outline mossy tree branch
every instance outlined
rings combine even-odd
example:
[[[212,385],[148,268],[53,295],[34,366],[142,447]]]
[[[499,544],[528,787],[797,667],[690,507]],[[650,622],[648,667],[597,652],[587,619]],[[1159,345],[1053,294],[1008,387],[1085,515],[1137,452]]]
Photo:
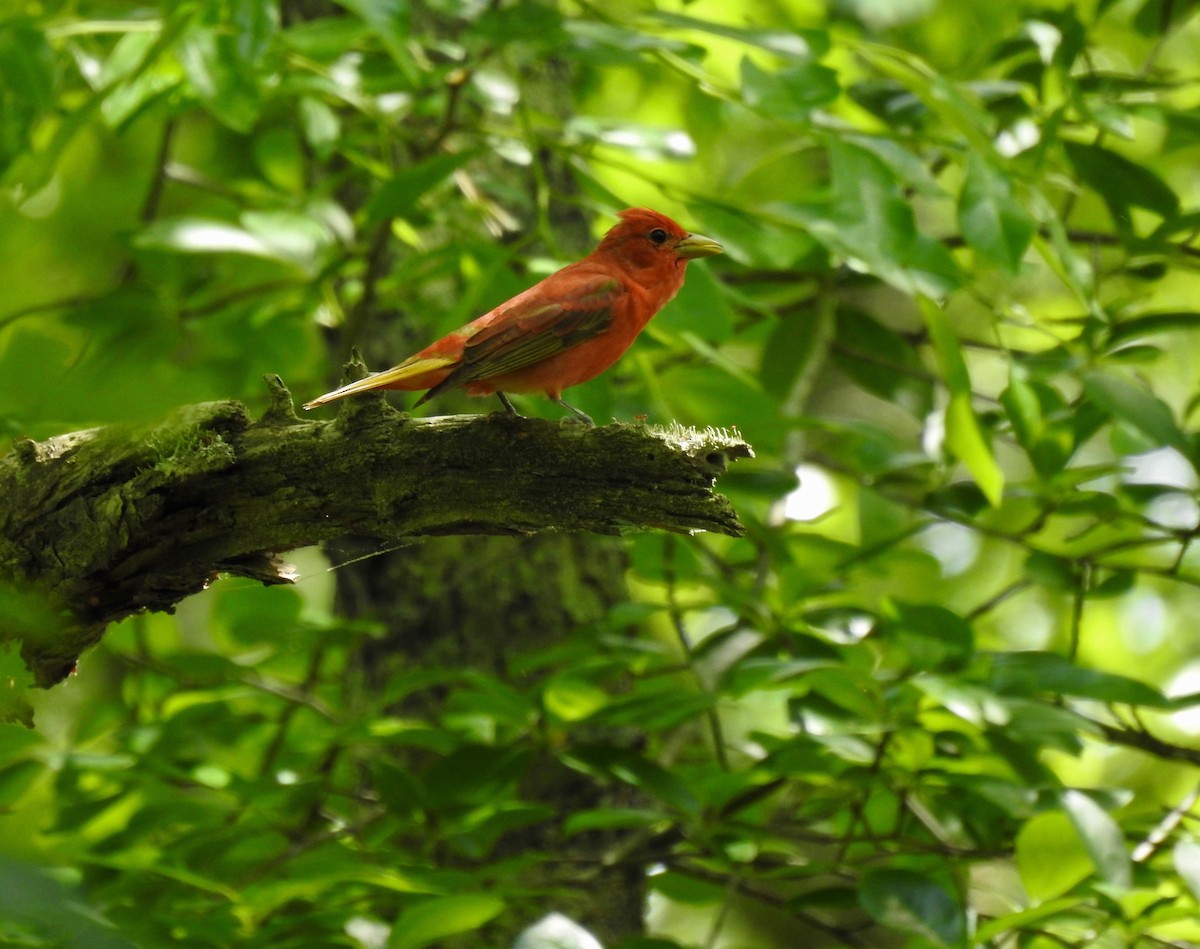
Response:
[[[668,431],[622,424],[596,428],[502,415],[410,419],[374,395],[348,401],[334,422],[300,420],[281,380],[271,376],[272,404],[262,419],[252,422],[239,402],[188,405],[149,430],[99,429],[59,436],[40,443],[22,439],[0,463],[0,578],[29,609],[9,612],[0,639],[22,639],[22,653],[38,684],[47,686],[67,675],[81,651],[99,640],[107,624],[142,610],[168,610],[224,572],[276,583],[291,580],[275,553],[353,533],[395,539],[448,534],[523,534],[544,531],[618,532],[630,528],[741,533],[741,527],[727,500],[711,490],[728,460],[753,454],[741,438],[718,432]]]

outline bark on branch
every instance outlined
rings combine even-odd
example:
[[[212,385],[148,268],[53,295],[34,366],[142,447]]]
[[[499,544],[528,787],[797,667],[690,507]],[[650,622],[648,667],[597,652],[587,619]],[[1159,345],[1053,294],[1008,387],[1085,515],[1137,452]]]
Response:
[[[26,609],[9,610],[0,639],[22,639],[22,653],[38,684],[48,687],[68,674],[80,652],[100,639],[107,624],[142,610],[167,610],[223,573],[246,575],[268,583],[290,581],[275,553],[353,533],[395,539],[446,534],[522,534],[543,531],[591,531],[611,534],[630,528],[741,533],[742,529],[728,501],[711,490],[729,460],[753,454],[737,435],[615,424],[598,428],[498,415],[410,419],[375,396],[351,400],[333,422],[300,420],[281,379],[268,377],[273,402],[263,418],[253,422],[239,402],[217,402],[187,406],[147,431],[111,428],[72,433],[38,443],[22,439],[0,464],[0,580]]]

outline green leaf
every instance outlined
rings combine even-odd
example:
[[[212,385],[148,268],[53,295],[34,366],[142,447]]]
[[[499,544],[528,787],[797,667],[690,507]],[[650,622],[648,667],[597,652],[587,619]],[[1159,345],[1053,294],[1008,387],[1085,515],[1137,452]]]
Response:
[[[1036,815],[1023,826],[1016,839],[1016,864],[1023,885],[1030,898],[1036,901],[1050,900],[1060,896],[1086,878],[1092,871],[1094,865],[1075,827],[1065,813],[1055,811]]]
[[[946,411],[946,444],[951,453],[963,462],[992,506],[999,506],[1003,496],[1004,477],[984,436],[972,407],[970,396],[957,394],[952,396]]]
[[[268,74],[263,62],[278,26],[278,6],[269,0],[227,0],[220,14],[229,22],[201,23],[188,30],[177,46],[177,56],[197,97],[219,121],[240,132],[250,132],[258,118],[263,105],[259,89],[260,77]]]
[[[1191,451],[1187,439],[1179,428],[1169,407],[1148,389],[1137,385],[1117,373],[1097,370],[1088,374],[1084,381],[1084,388],[1091,400],[1113,416],[1126,422],[1153,441],[1156,445],[1174,447],[1186,456]]]
[[[303,607],[302,599],[295,589],[281,586],[219,590],[212,618],[215,626],[223,625],[233,639],[239,643],[284,642],[292,638]]]
[[[695,30],[712,35],[719,36],[761,48],[783,58],[804,60],[818,58],[826,54],[830,48],[830,38],[827,32],[817,30],[790,28],[786,30],[750,29],[724,24],[671,12],[654,11],[649,14],[649,18],[671,27]]]
[[[447,937],[475,931],[499,915],[505,908],[505,902],[498,897],[486,894],[464,894],[424,900],[403,911],[395,921],[387,945],[389,949],[420,949]]]
[[[473,25],[472,32],[482,39],[489,39],[494,47],[512,46],[516,44],[528,45],[540,50],[557,50],[569,43],[569,37],[564,28],[564,13],[555,6],[547,4],[527,4],[511,5],[490,4]]]
[[[372,223],[392,218],[402,218],[412,213],[420,199],[475,156],[472,150],[459,153],[435,156],[398,172],[380,187],[368,204],[368,217]]]
[[[970,658],[974,650],[974,635],[970,624],[960,616],[945,607],[931,604],[910,604],[899,602],[894,605],[895,615],[884,624],[884,633],[889,639],[893,637],[906,651],[914,668],[924,671],[930,671],[950,665],[960,665]]]
[[[299,117],[305,140],[319,159],[328,159],[333,151],[341,134],[341,122],[336,113],[321,100],[310,97],[303,97],[299,104]]]
[[[177,86],[184,80],[184,73],[177,58],[157,55],[162,51],[163,38],[156,32],[129,32],[120,38],[104,61],[100,82],[111,90],[101,103],[101,115],[112,128],[120,128],[143,111],[144,107],[168,90]]]
[[[779,220],[795,222],[854,268],[869,272],[907,292],[939,297],[961,285],[962,274],[943,244],[919,233],[912,207],[892,169],[870,150],[833,138],[828,144],[832,183],[832,200],[823,204],[770,204],[765,210]]]
[[[839,307],[836,319],[837,347],[832,355],[838,366],[860,386],[921,418],[929,413],[933,397],[932,384],[924,378],[925,370],[917,351],[910,341],[869,314],[853,308]],[[775,348],[773,339],[766,349],[765,359],[771,357]],[[786,359],[790,353],[785,349],[773,358]]]
[[[1005,725],[1010,721],[1010,713],[1004,701],[990,690],[966,683],[955,678],[924,674],[913,678],[913,685],[922,692],[954,714],[973,724],[981,727],[986,724]]]
[[[781,403],[792,393],[793,387],[807,368],[813,365],[813,358],[824,352],[828,344],[827,320],[821,319],[818,314],[802,313],[784,314],[762,349],[762,358],[759,375],[763,388]]]
[[[616,778],[641,789],[662,801],[682,811],[694,813],[699,810],[700,804],[690,786],[679,776],[635,752],[604,745],[576,746],[567,757],[574,765],[587,772]]]
[[[1011,933],[1018,933],[1031,928],[1036,924],[1049,920],[1061,915],[1068,915],[1081,904],[1081,900],[1074,897],[1064,897],[1048,901],[1018,912],[995,918],[979,926],[974,933],[974,945],[984,946],[998,937]]]
[[[1184,839],[1177,842],[1173,851],[1173,860],[1176,871],[1183,880],[1194,897],[1200,901],[1200,843],[1190,839]]]
[[[601,709],[609,702],[609,696],[605,691],[583,680],[565,677],[560,677],[548,684],[543,693],[543,703],[547,712],[563,722],[572,722],[584,720]]]
[[[0,643],[0,763],[24,747],[26,741],[14,736],[9,726],[19,725],[28,728],[34,727],[34,709],[29,701],[29,690],[35,682],[20,654],[20,641],[14,640]],[[11,616],[12,606],[7,589],[0,587],[0,623]]]
[[[839,94],[837,75],[832,69],[810,62],[788,67],[772,72],[763,71],[750,57],[744,57],[741,62],[742,98],[748,108],[775,120],[806,122],[813,109],[833,101]]]
[[[975,251],[1011,274],[1016,274],[1034,233],[1035,225],[1031,215],[1014,198],[1011,180],[981,156],[971,152],[967,164],[967,172],[958,203],[958,222],[964,238]]]
[[[685,873],[669,870],[664,872],[651,875],[648,881],[651,888],[675,902],[692,906],[710,906],[719,903],[726,898],[726,888],[708,880],[698,879]]]
[[[1001,395],[1001,401],[1018,441],[1028,449],[1042,433],[1044,425],[1041,403],[1033,387],[1027,383],[1014,364],[1010,371],[1008,386]]]
[[[89,903],[86,896],[78,890],[63,885],[52,870],[19,862],[6,856],[0,856],[0,940],[8,947],[87,947],[91,949],[132,949],[137,945],[146,945],[144,940],[132,941],[117,933],[113,925],[104,919],[99,906]]]
[[[1170,702],[1157,688],[1131,678],[1081,667],[1054,653],[1030,651],[999,654],[993,657],[990,684],[997,693],[1016,696],[1033,696],[1044,694],[1072,696],[1106,703],[1125,704],[1163,709],[1170,708]]]
[[[942,376],[950,391],[950,400],[945,413],[946,443],[948,450],[964,464],[992,506],[998,506],[1003,498],[1004,477],[986,440],[973,409],[969,374],[959,343],[942,309],[931,300],[923,297],[919,301],[942,372]]]
[[[736,209],[725,205],[697,200],[689,204],[701,224],[700,231],[724,244],[727,257],[745,265],[775,269],[788,269],[821,249],[812,238],[783,223],[770,220],[768,215],[749,209]]]
[[[1142,314],[1122,320],[1110,327],[1108,337],[1110,345],[1159,333],[1180,332],[1194,332],[1200,325],[1200,311],[1161,311]]]
[[[845,140],[872,153],[882,161],[904,185],[919,194],[936,198],[946,198],[945,190],[926,166],[923,156],[894,139],[882,136],[847,134]]]
[[[430,767],[425,778],[428,799],[441,807],[468,804],[481,804],[503,796],[525,770],[531,750],[522,747],[506,748],[467,744],[456,749]]]
[[[639,62],[639,51],[652,50],[675,54],[681,57],[696,57],[701,51],[699,47],[686,42],[613,22],[604,22],[596,19],[570,18],[563,23],[564,29],[574,39],[577,50],[586,54],[586,58],[602,65],[634,64]]]
[[[0,769],[0,813],[11,808],[29,789],[38,778],[46,772],[46,768],[41,762],[28,760],[13,763]]]
[[[859,893],[859,903],[866,912],[879,923],[890,928],[920,936],[940,946],[960,946],[965,939],[966,923],[963,909],[945,888],[926,875],[908,869],[882,869],[869,871],[864,875]]]
[[[674,300],[669,303],[654,320],[654,327],[680,333],[689,332],[711,342],[720,343],[733,338],[736,315],[722,287],[710,267],[693,265],[688,271],[687,279]]]
[[[0,24],[0,135],[0,173],[4,170],[13,156],[31,144],[33,130],[39,116],[52,109],[54,102],[54,54],[42,30],[36,28],[32,22],[14,18]]]
[[[644,829],[664,822],[663,815],[653,811],[624,808],[599,808],[571,813],[563,823],[563,832],[568,837],[585,832],[597,830],[621,830]]]
[[[1061,397],[1055,389],[1043,383],[1032,383],[1026,380],[1025,373],[1015,365],[1010,369],[1009,384],[999,398],[1017,439],[1029,456],[1039,474],[1047,478],[1058,474],[1070,458],[1075,445],[1071,429],[1065,423],[1047,424],[1047,415],[1061,411]]]
[[[990,152],[995,131],[995,120],[962,85],[930,67],[919,55],[895,45],[880,45],[871,46],[864,44],[858,51],[880,72],[894,79],[902,87],[901,100],[910,100],[914,97],[952,130],[950,134],[962,139],[967,147],[982,152]],[[905,107],[913,112],[911,101],[905,101]],[[889,111],[897,109],[897,103],[892,102]]]
[[[1025,560],[1024,574],[1032,580],[1052,590],[1063,592],[1075,590],[1078,584],[1077,577],[1069,560],[1041,551],[1030,551]]]
[[[409,0],[338,0],[342,6],[359,16],[392,57],[399,64],[407,64],[412,58],[406,44],[410,30],[410,21],[411,13]]]
[[[142,229],[134,239],[135,246],[151,249],[176,251],[186,253],[230,253],[251,255],[274,259],[278,256],[268,242],[240,227],[223,221],[190,217],[164,218],[153,222]]]
[[[281,190],[299,195],[306,190],[305,171],[307,159],[293,128],[273,127],[262,131],[254,138],[253,149],[256,164],[265,179]]]
[[[30,751],[44,744],[45,738],[30,727],[0,720],[0,762],[6,763],[17,758],[24,758]],[[12,643],[0,647],[0,676],[8,676],[14,664],[10,662],[10,657],[20,664],[19,657],[7,650]]]
[[[686,160],[695,156],[695,144],[688,132],[683,129],[636,122],[627,118],[615,119],[604,119],[591,116],[576,115],[567,122],[567,138],[584,138],[607,146],[624,150],[641,158],[664,160]]]
[[[1110,885],[1127,890],[1132,884],[1132,871],[1130,857],[1120,825],[1089,796],[1077,790],[1067,790],[1061,794],[1061,804],[1082,841],[1100,877]]]
[[[411,771],[383,758],[372,762],[370,767],[374,789],[382,803],[387,806],[389,814],[394,818],[405,817],[418,814],[424,807],[426,802],[422,787]]]
[[[272,260],[305,273],[313,272],[318,268],[322,253],[335,240],[330,231],[311,215],[293,211],[247,211],[242,215],[241,226],[218,220],[193,217],[163,218],[150,223],[135,236],[133,243],[140,248],[189,254],[236,254]]]
[[[1066,153],[1082,180],[1105,200],[1118,228],[1125,229],[1129,228],[1129,210],[1133,207],[1143,208],[1166,218],[1172,218],[1179,210],[1179,197],[1157,174],[1144,164],[1135,162],[1099,145],[1064,142]]]
[[[604,709],[596,714],[593,720],[597,724],[630,726],[648,730],[674,727],[689,719],[697,717],[713,705],[713,698],[708,692],[695,692],[683,690],[676,684],[670,684],[661,679],[640,681],[629,694],[612,698]]]

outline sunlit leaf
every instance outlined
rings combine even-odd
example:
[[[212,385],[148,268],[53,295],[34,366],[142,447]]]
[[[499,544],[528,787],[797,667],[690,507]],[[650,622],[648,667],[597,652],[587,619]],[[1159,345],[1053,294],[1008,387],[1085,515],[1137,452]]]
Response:
[[[223,221],[194,218],[175,218],[156,221],[144,228],[135,239],[135,245],[146,248],[171,250],[186,253],[236,253],[272,258],[278,256],[266,241],[241,228]]]
[[[1000,916],[980,925],[975,932],[974,937],[977,943],[983,943],[1009,933],[1021,932],[1034,927],[1034,925],[1061,916],[1068,916],[1072,911],[1080,906],[1081,899],[1073,897],[1064,897],[1057,899],[1047,900],[1039,905],[1007,915]]]
[[[417,903],[401,912],[394,922],[387,944],[388,949],[420,949],[447,937],[475,931],[499,915],[504,910],[505,902],[497,896],[485,894],[464,894],[434,898]]]
[[[1121,829],[1117,822],[1090,797],[1080,791],[1068,790],[1061,795],[1061,804],[1082,840],[1096,870],[1102,879],[1115,887],[1127,889],[1131,886],[1132,869],[1129,852]]]
[[[1173,861],[1176,869],[1195,898],[1200,899],[1200,843],[1190,839],[1184,839],[1177,842],[1173,850]]]
[[[609,696],[605,691],[583,681],[564,677],[556,679],[547,686],[543,694],[543,702],[547,712],[562,721],[571,722],[585,719],[601,709],[609,702]]]
[[[804,59],[820,58],[830,49],[830,37],[825,31],[800,29],[774,30],[739,27],[672,12],[654,11],[650,16],[656,22],[683,29],[691,29],[756,46],[782,57]]]
[[[1084,879],[1094,870],[1094,865],[1078,832],[1065,813],[1054,811],[1037,815],[1025,824],[1016,838],[1016,861],[1021,881],[1030,897],[1035,900],[1049,900],[1059,896]]]
[[[950,391],[950,400],[946,410],[946,446],[966,467],[991,504],[995,506],[1000,503],[1004,485],[1004,475],[984,437],[972,405],[972,394],[969,375],[960,345],[942,309],[931,301],[923,298],[921,306],[944,379]]]

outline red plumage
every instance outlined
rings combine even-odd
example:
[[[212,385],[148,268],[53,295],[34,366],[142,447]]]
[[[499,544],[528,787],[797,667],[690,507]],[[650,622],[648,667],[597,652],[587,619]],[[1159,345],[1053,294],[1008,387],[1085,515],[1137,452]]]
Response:
[[[398,365],[318,397],[305,405],[306,410],[350,395],[375,389],[428,390],[417,405],[448,388],[463,387],[471,396],[498,394],[510,412],[512,408],[503,392],[541,392],[590,423],[590,418],[561,399],[563,390],[589,380],[613,366],[648,322],[682,287],[688,260],[722,252],[720,244],[708,238],[687,232],[668,217],[646,208],[619,211],[620,223],[613,227],[589,256],[567,266],[470,323],[451,332]]]

